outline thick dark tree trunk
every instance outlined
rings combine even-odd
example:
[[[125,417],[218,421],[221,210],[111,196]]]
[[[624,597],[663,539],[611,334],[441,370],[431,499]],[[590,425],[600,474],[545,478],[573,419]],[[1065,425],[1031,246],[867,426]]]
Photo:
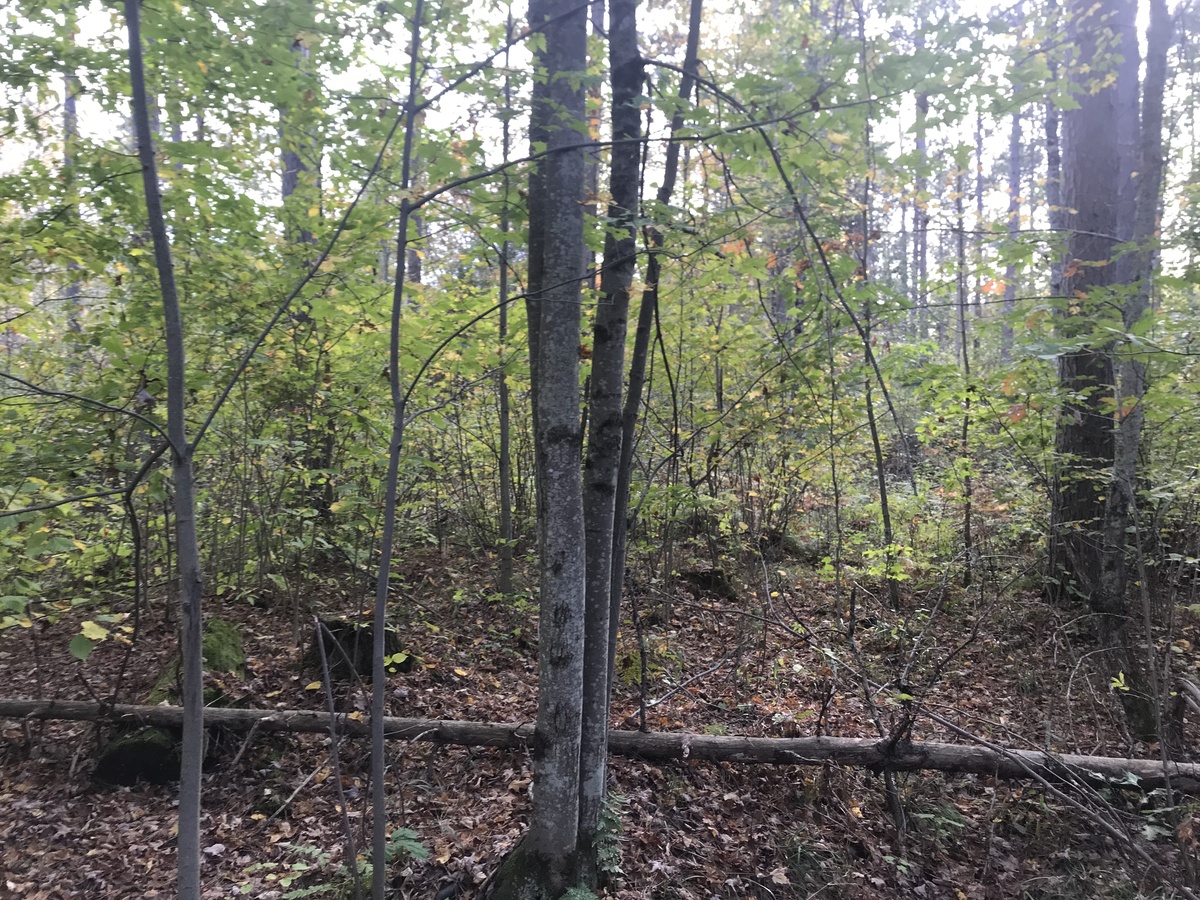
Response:
[[[1131,732],[1147,740],[1163,737],[1159,700],[1160,694],[1148,614],[1144,616],[1143,629],[1136,628],[1128,568],[1137,546],[1130,547],[1131,526],[1137,527],[1135,488],[1144,416],[1143,399],[1146,387],[1146,365],[1136,354],[1121,354],[1118,369],[1118,405],[1114,463],[1104,515],[1101,569],[1092,605],[1102,624],[1101,636],[1114,658],[1110,667],[1128,675],[1122,697]],[[1164,0],[1153,0],[1147,42],[1147,54],[1134,208],[1131,226],[1137,250],[1127,256],[1131,287],[1123,306],[1123,327],[1126,334],[1133,331],[1149,306],[1156,253],[1154,248],[1163,175],[1162,133],[1166,59],[1172,28]],[[1132,60],[1130,77],[1136,77],[1136,54]],[[1145,598],[1144,576],[1138,580]],[[1136,42],[1136,36],[1122,43]]]
[[[1092,597],[1101,560],[1100,526],[1103,518],[1108,471],[1114,459],[1112,400],[1113,370],[1109,342],[1097,325],[1117,276],[1117,266],[1112,264],[1120,226],[1121,164],[1115,124],[1122,114],[1116,82],[1105,83],[1109,68],[1099,50],[1099,41],[1111,42],[1117,21],[1129,5],[1125,0],[1107,0],[1095,5],[1082,0],[1073,4],[1072,24],[1078,47],[1078,65],[1094,67],[1077,97],[1078,107],[1064,114],[1063,207],[1070,263],[1063,275],[1064,310],[1058,327],[1062,338],[1080,345],[1059,357],[1059,385],[1062,396],[1056,436],[1057,463],[1054,477],[1049,568],[1049,591],[1058,596]]]

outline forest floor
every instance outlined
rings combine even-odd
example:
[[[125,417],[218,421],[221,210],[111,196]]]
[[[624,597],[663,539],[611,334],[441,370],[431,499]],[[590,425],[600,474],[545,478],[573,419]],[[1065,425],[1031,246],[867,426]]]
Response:
[[[1000,745],[1155,759],[1157,749],[1128,741],[1113,691],[1088,669],[1092,644],[1081,609],[1055,608],[1001,576],[980,578],[970,590],[946,583],[906,588],[900,612],[861,587],[853,589],[855,631],[847,633],[832,585],[798,562],[781,558],[726,568],[725,580],[697,570],[669,584],[633,579],[640,628],[623,623],[613,727],[638,728],[644,694],[646,728],[714,734],[879,737],[915,704]],[[1100,792],[1074,810],[1035,784],[926,772],[882,776],[854,769],[682,761],[662,764],[612,757],[613,791],[622,798],[622,873],[608,893],[613,898],[1044,898],[1124,898],[1162,896],[1152,867],[1096,829],[1096,810],[1129,828],[1151,859],[1178,878],[1195,865],[1200,816],[1194,805],[1169,816],[1153,812],[1153,801],[1128,791]],[[0,896],[18,898],[166,898],[174,895],[175,785],[112,788],[94,782],[92,754],[108,731],[85,723],[0,721]],[[344,896],[343,839],[329,740],[321,735],[260,735],[244,748],[238,735],[219,748],[204,783],[204,897]],[[494,559],[422,550],[405,554],[397,567],[396,621],[420,664],[388,681],[392,715],[532,723],[536,706],[536,607],[533,599],[500,601],[493,596]],[[391,822],[414,831],[430,855],[398,862],[390,874],[396,898],[472,897],[524,829],[529,813],[530,759],[522,752],[395,742],[389,744]],[[322,590],[304,598],[209,598],[205,611],[240,624],[249,660],[246,679],[222,678],[224,690],[254,708],[325,708],[318,674],[304,667],[289,621],[308,623],[312,612],[349,613],[364,597],[354,579],[330,573]],[[0,693],[7,697],[109,698],[127,649],[110,638],[81,664],[66,649],[86,615],[76,610],[0,633]],[[146,611],[118,694],[124,702],[143,702],[173,651],[173,628],[160,601]],[[341,780],[360,849],[368,819],[367,744],[350,739],[340,747]],[[1169,651],[1177,671],[1200,669],[1200,620],[1183,610]],[[919,714],[912,738],[963,741],[944,724]],[[364,708],[362,692],[343,686],[336,696],[341,709]],[[905,815],[900,829],[887,782]],[[1192,730],[1186,744],[1200,754],[1200,736]]]

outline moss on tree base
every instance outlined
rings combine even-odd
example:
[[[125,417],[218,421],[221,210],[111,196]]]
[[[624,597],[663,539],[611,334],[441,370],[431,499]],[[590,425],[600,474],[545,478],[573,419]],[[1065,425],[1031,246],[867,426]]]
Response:
[[[486,893],[486,900],[595,900],[595,895],[586,888],[572,886],[580,880],[576,874],[578,860],[572,860],[567,867],[570,873],[554,872],[548,859],[531,848],[527,837],[521,840],[506,856],[493,876],[490,887]]]

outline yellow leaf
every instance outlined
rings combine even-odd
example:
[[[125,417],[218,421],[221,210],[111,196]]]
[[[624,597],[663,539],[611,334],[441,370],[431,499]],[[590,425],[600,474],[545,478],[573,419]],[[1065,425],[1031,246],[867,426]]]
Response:
[[[360,711],[353,711],[347,715],[347,719],[359,722],[363,722],[365,719],[364,714]]]
[[[329,509],[330,512],[337,512],[345,506],[344,501],[335,501],[334,503],[330,504]]]
[[[311,681],[305,688],[306,691],[311,691],[320,690],[323,684],[319,681]]]
[[[453,670],[454,674],[464,677],[468,676],[469,672],[461,668],[454,668]]]
[[[92,621],[84,621],[81,626],[81,634],[90,640],[99,641],[107,637],[110,634],[108,629]]]

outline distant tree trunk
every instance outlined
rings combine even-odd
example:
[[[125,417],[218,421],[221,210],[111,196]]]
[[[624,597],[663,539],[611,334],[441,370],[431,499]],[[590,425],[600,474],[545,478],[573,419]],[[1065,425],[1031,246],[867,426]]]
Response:
[[[1144,645],[1138,641],[1127,569],[1130,553],[1128,534],[1137,526],[1135,489],[1144,415],[1143,399],[1146,387],[1146,365],[1134,352],[1127,352],[1120,358],[1115,458],[1104,515],[1101,570],[1091,605],[1101,621],[1101,638],[1112,654],[1115,673],[1125,673],[1125,689],[1121,695],[1132,733],[1147,740],[1163,737],[1152,635],[1143,634]],[[1163,176],[1163,99],[1166,76],[1166,56],[1171,38],[1172,23],[1164,0],[1153,0],[1147,42],[1146,76],[1142,97],[1141,135],[1132,237],[1138,249],[1129,255],[1133,289],[1127,294],[1123,307],[1123,328],[1127,334],[1133,331],[1149,307],[1156,256],[1157,223]],[[1123,44],[1136,43],[1136,35],[1129,30]],[[1131,71],[1136,76],[1136,56]],[[1132,30],[1132,18],[1124,27]]]
[[[958,343],[964,379],[967,384],[960,438],[960,454],[964,460],[969,460],[969,441],[971,418],[971,356],[968,338],[968,316],[969,295],[967,283],[967,257],[965,227],[965,173],[960,172],[957,180],[956,193],[957,255],[957,323]],[[963,476],[963,507],[964,587],[969,587],[972,581],[974,556],[972,525],[973,481],[969,471]]]
[[[623,436],[622,406],[627,324],[636,257],[641,153],[640,97],[644,72],[637,42],[636,0],[610,0],[608,37],[612,94],[612,148],[610,168],[610,203],[601,278],[601,301],[595,315],[586,458],[584,472],[584,508],[587,552],[586,633],[585,645],[579,837],[580,847],[586,850],[594,844],[605,797],[609,698],[611,592],[613,588],[614,522]]]
[[[125,0],[134,125],[146,199],[148,223],[153,244],[163,306],[167,360],[167,407],[177,538],[182,631],[181,650],[182,681],[181,694],[184,710],[179,806],[177,862],[178,873],[177,896],[183,900],[200,900],[201,775],[205,740],[203,719],[202,580],[194,498],[193,453],[186,428],[186,364],[183,325],[168,233],[165,225],[150,118],[150,100],[147,96],[140,24],[140,0]]]
[[[562,0],[531,0],[529,24],[543,27],[544,45],[535,58],[543,88],[535,93],[530,132],[533,139],[544,138],[547,151],[530,183],[531,242],[540,241],[539,258],[530,260],[531,320],[537,315],[536,344],[534,428],[538,471],[540,574],[538,713],[534,758],[533,809],[529,832],[498,870],[495,898],[558,898],[574,882],[579,870],[580,781],[586,569],[581,469],[579,363],[585,162],[586,101],[582,83],[587,64],[587,8]]]
[[[627,551],[629,495],[632,479],[634,444],[638,414],[641,405],[652,330],[657,310],[663,236],[656,228],[645,229],[649,249],[646,262],[645,287],[642,293],[622,420],[621,458],[617,481],[610,591],[609,651],[610,667],[608,677],[610,693],[614,676],[612,662],[615,656]],[[685,102],[689,99],[695,86],[702,10],[702,0],[690,0],[688,35],[678,97]],[[673,140],[668,143],[662,181],[656,196],[657,203],[666,204],[672,199],[679,169],[680,144]],[[682,110],[672,116],[669,133],[673,138],[682,129],[684,122]]]
[[[514,533],[513,522],[511,434],[510,392],[507,377],[507,367],[503,360],[497,372],[497,383],[499,410],[499,449],[500,541],[498,589],[506,597],[514,591],[513,548]],[[506,168],[503,177],[503,195],[500,224],[502,236],[500,259],[499,288],[501,306],[499,312],[499,336],[502,353],[507,353],[508,321],[509,268],[512,245],[509,237],[511,226],[511,185],[509,172]],[[512,107],[512,80],[509,71],[509,53],[506,49],[504,90],[505,114],[502,118],[502,162],[508,164],[511,148],[510,114]],[[513,19],[510,6],[506,24],[506,44],[512,43]]]
[[[315,237],[308,226],[309,212],[317,200],[311,189],[317,157],[312,136],[305,133],[307,124],[302,108],[298,106],[279,110],[282,166],[281,193],[286,238],[294,245],[312,245]],[[290,47],[296,73],[295,78],[301,81],[309,78],[310,50],[305,44],[303,35],[297,34]],[[307,3],[304,8],[312,9]]]
[[[1062,396],[1056,439],[1057,462],[1054,479],[1048,585],[1053,593],[1092,598],[1102,557],[1099,530],[1104,515],[1106,470],[1114,460],[1112,401],[1113,371],[1110,338],[1097,333],[1098,317],[1118,274],[1113,258],[1120,228],[1121,164],[1115,123],[1123,113],[1116,83],[1104,83],[1107,74],[1098,45],[1110,48],[1121,39],[1120,25],[1129,12],[1128,0],[1105,0],[1092,6],[1089,0],[1077,0],[1070,22],[1079,51],[1078,62],[1088,83],[1075,98],[1079,105],[1064,115],[1063,195],[1070,263],[1063,275],[1064,312],[1059,322],[1060,336],[1081,346],[1059,356],[1059,385]]]
[[[917,115],[916,129],[917,173],[913,206],[913,227],[912,298],[916,340],[920,342],[928,339],[928,235],[929,214],[928,209],[929,196],[927,170],[928,166],[926,125],[929,108],[929,96],[927,92],[919,92],[916,99]],[[922,33],[918,32],[916,44],[919,51],[925,47],[925,39]]]
[[[1022,115],[1019,108],[1011,115],[1011,121],[1008,157],[1008,213],[1007,226],[1010,245],[1015,245],[1020,238],[1020,199],[1021,185]],[[1006,361],[1011,358],[1013,336],[1012,317],[1015,310],[1017,266],[1010,262],[1005,271],[1005,284],[1001,341],[1001,359]]]
[[[1060,118],[1058,108],[1052,100],[1045,104],[1046,193],[1047,211],[1050,228],[1057,235],[1064,233],[1066,226],[1062,195],[1062,169],[1059,128]],[[1063,252],[1061,247],[1055,245],[1052,249],[1050,268],[1050,292],[1053,297],[1062,297]],[[1051,83],[1056,82],[1058,77],[1057,65],[1050,62]]]
[[[77,106],[77,99],[81,89],[80,81],[71,68],[70,60],[63,77],[63,155],[64,177],[67,195],[68,216],[77,218],[79,197],[75,172],[77,147],[79,136]],[[72,259],[67,262],[67,283],[63,294],[67,302],[67,326],[70,331],[80,331],[80,265]],[[71,5],[64,5],[69,43],[74,47],[77,24],[76,8]]]

